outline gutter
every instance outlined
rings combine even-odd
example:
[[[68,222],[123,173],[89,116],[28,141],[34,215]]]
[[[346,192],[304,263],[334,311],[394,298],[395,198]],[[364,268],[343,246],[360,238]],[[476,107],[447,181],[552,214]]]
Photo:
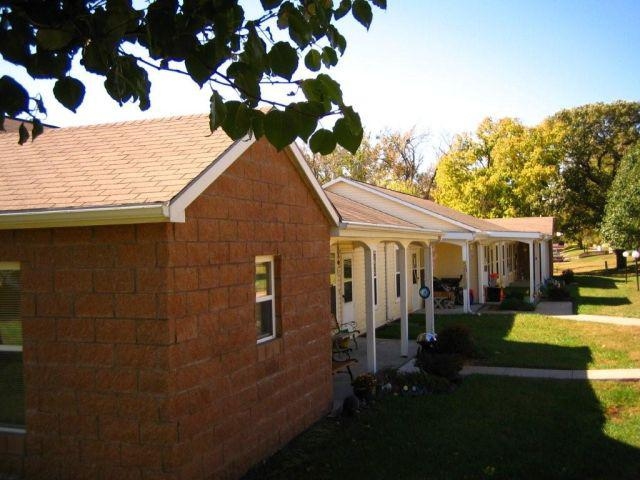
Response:
[[[39,210],[12,212],[7,212],[0,214],[0,230],[57,227],[64,227],[125,224],[171,222],[184,222],[184,210],[173,208],[164,203],[156,203],[152,204],[82,208],[51,210]]]

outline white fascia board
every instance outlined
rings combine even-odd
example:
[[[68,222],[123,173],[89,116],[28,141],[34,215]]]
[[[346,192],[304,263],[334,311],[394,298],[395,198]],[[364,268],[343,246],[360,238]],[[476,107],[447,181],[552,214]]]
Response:
[[[499,231],[491,231],[485,232],[486,238],[497,240],[537,240],[541,238],[542,233],[532,232],[521,232],[507,231],[503,232]]]
[[[252,145],[256,142],[255,136],[248,135],[235,142],[223,153],[216,159],[212,159],[213,163],[202,172],[173,198],[170,203],[171,221],[178,222],[185,222],[185,209],[197,198]]]
[[[419,228],[395,226],[390,225],[353,222],[342,222],[338,228],[332,229],[332,237],[347,237],[351,238],[360,237],[370,237],[401,238],[405,238],[408,236],[418,238],[422,240],[439,240],[441,235],[440,232],[427,230]]]
[[[415,205],[370,187],[368,185],[357,182],[341,177],[340,177],[325,184],[324,188],[328,188],[336,183],[341,181],[389,200],[426,215],[430,216],[473,232],[480,232],[481,230],[445,216]]]
[[[470,241],[474,239],[474,234],[469,232],[470,233],[464,232],[443,232],[442,239],[442,241],[453,240],[465,240]]]
[[[321,202],[327,214],[329,215],[333,222],[333,226],[338,226],[340,223],[339,216],[335,208],[328,198],[323,188],[315,177],[305,158],[298,144],[294,142],[289,147],[298,166],[306,178]]]
[[[171,219],[171,212],[169,207],[162,203],[154,203],[156,204],[120,206],[48,210],[9,212],[0,214],[0,230],[16,229],[85,226],[166,222]]]

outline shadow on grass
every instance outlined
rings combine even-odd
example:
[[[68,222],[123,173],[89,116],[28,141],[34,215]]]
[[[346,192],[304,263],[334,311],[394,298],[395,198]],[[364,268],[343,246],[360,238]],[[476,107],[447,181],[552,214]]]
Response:
[[[632,302],[626,297],[606,297],[584,296],[580,296],[578,299],[578,305],[590,305],[611,306],[615,306],[630,305]]]
[[[600,276],[591,274],[587,275],[581,275],[579,274],[574,277],[579,286],[591,288],[606,289],[617,289],[618,287],[617,283],[622,280],[617,280],[610,277]]]
[[[265,463],[247,474],[246,479],[285,479],[292,478],[325,479],[346,478],[443,479],[488,478],[511,479],[640,479],[640,450],[611,438],[603,433],[606,420],[605,409],[589,382],[473,376],[467,378],[453,394],[418,397],[386,397],[354,419],[323,420]],[[585,369],[592,358],[588,347],[569,348],[540,344],[505,341],[515,319],[511,315],[484,317],[461,315],[437,318],[436,324],[439,328],[452,323],[469,323],[476,337],[484,331],[486,336],[477,340],[488,349],[517,349],[520,356],[536,358],[544,364],[545,358],[567,358],[574,368]],[[640,390],[633,390],[635,397],[630,400],[624,384],[608,384],[607,388],[616,390],[607,403],[608,408],[623,408],[612,404],[618,401],[632,409],[640,402]],[[424,329],[424,315],[410,317],[411,338]],[[392,334],[399,325],[377,330],[379,335]]]

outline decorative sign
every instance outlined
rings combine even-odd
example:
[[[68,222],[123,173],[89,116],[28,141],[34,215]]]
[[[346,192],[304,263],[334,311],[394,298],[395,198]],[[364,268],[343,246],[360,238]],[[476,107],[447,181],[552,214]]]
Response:
[[[430,297],[431,293],[430,289],[426,286],[424,286],[419,289],[419,294],[423,299],[427,299]]]

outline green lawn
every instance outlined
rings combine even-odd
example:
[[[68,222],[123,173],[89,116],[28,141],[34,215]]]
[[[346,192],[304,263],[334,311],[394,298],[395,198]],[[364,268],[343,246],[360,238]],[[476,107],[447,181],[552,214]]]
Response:
[[[576,299],[577,313],[631,317],[640,318],[640,293],[637,289],[636,281],[635,274],[629,273],[625,282],[625,273],[601,275],[575,275],[574,299]]]
[[[353,419],[339,420],[324,419],[268,461],[248,474],[246,479],[334,479],[338,478],[407,479],[636,479],[640,478],[640,383],[629,383],[538,380],[473,376],[468,378],[453,394],[418,397],[386,397]]]
[[[451,324],[463,324],[469,327],[478,346],[481,357],[476,363],[485,365],[540,368],[575,369],[600,368],[640,368],[640,327],[633,327],[591,323],[582,323],[534,314],[524,313],[518,314],[450,315],[436,316],[436,332]],[[410,319],[410,339],[415,339],[417,335],[424,330],[424,316],[411,314]],[[399,323],[395,322],[377,330],[377,336],[384,338],[399,338]]]

